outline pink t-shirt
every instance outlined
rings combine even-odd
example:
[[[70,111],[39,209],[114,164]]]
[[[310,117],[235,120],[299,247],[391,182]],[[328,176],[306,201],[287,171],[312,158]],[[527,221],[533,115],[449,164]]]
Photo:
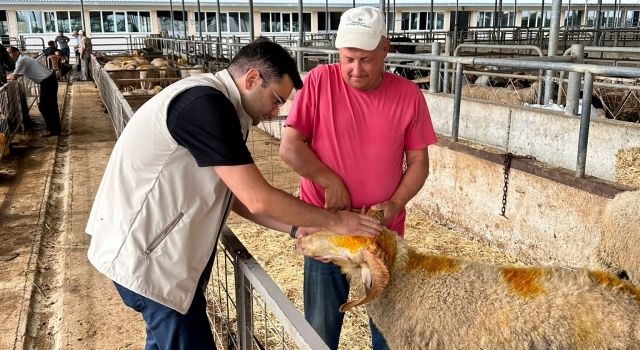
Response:
[[[376,90],[362,91],[350,87],[341,77],[339,64],[319,66],[309,72],[305,79],[304,86],[296,95],[292,108],[286,120],[287,126],[293,127],[306,137],[309,147],[321,161],[341,177],[351,197],[353,208],[367,207],[389,200],[399,184],[403,174],[404,150],[420,150],[437,141],[425,100],[419,88],[413,83],[399,76],[385,72],[380,86]],[[303,201],[320,207],[324,206],[324,188],[308,179],[302,178],[300,186],[300,194]],[[389,224],[389,228],[402,235],[404,231],[405,210],[401,210]]]

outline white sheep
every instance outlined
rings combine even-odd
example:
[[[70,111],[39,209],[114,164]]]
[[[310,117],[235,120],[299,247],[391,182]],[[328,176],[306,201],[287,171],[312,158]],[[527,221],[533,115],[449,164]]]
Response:
[[[598,248],[598,257],[601,263],[611,272],[626,275],[635,286],[640,285],[640,257],[638,254],[638,247],[640,247],[640,191],[628,191],[619,194],[607,204],[602,217],[601,224],[601,237]]]
[[[345,311],[365,303],[369,315],[380,330],[392,349],[640,349],[640,291],[630,284],[604,272],[556,267],[529,267],[495,266],[442,256],[422,254],[409,247],[405,241],[389,230],[383,230],[378,238],[341,236],[328,232],[320,232],[297,239],[297,250],[305,255],[329,260],[339,266],[352,282],[364,284],[366,293],[362,299],[349,301],[340,308]]]

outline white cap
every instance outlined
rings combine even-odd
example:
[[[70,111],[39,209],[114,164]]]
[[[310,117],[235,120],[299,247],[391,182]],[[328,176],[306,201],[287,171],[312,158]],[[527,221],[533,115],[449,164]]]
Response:
[[[386,37],[387,34],[384,16],[378,8],[370,7],[356,7],[348,10],[342,14],[337,33],[335,44],[336,48],[356,48],[368,51],[375,49],[378,45],[382,36]]]

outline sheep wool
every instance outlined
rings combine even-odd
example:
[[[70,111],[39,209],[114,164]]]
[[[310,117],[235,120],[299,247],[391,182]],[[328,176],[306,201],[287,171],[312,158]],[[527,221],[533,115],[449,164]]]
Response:
[[[627,191],[619,194],[609,202],[604,211],[601,222],[601,238],[598,247],[598,259],[607,269],[613,273],[617,273],[625,271],[631,282],[637,286],[640,285],[640,258],[637,252],[640,242],[640,191]]]
[[[385,230],[376,238],[340,236],[329,232],[320,232],[297,239],[296,246],[298,251],[307,256],[327,259],[338,265],[353,283],[364,283],[366,294],[362,299],[349,301],[340,309],[344,311],[361,304],[365,304],[369,315],[385,337],[390,348],[395,349],[640,349],[640,291],[630,284],[604,272],[581,269],[535,266],[531,267],[497,266],[443,256],[427,255],[410,248],[404,240],[391,231]]]

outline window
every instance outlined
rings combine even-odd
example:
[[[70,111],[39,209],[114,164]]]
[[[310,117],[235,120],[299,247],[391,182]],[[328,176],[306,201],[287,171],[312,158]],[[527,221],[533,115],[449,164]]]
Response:
[[[632,27],[636,28],[640,27],[640,11],[629,11],[627,15],[627,19],[626,26],[628,27]]]
[[[45,28],[44,25],[43,15],[42,11],[16,11],[16,17],[18,25],[18,33],[44,33]]]
[[[511,27],[515,26],[515,13],[513,12],[503,12],[501,18],[501,27]]]
[[[329,12],[328,23],[328,30],[327,27],[327,19],[326,12],[318,12],[318,31],[336,30],[338,29],[340,18],[343,12]]]
[[[229,12],[227,13],[221,13],[220,19],[221,21],[221,32],[249,32],[250,20],[249,12]],[[195,15],[196,27],[201,24],[202,28],[202,32],[217,32],[217,12],[201,12],[200,14],[196,13]]]
[[[9,34],[8,27],[8,23],[7,18],[6,11],[2,10],[0,10],[0,34],[1,40],[3,43],[8,45],[7,38]]]
[[[202,12],[195,14],[196,20],[196,26],[201,25],[201,32],[217,32],[217,12]]]
[[[401,25],[401,29],[405,31],[420,30],[429,30],[430,18],[430,12],[403,12],[402,15]],[[444,29],[444,12],[434,12],[433,29],[438,30]]]
[[[91,11],[89,14],[89,20],[92,33],[135,32],[151,32],[150,17],[150,12],[144,11],[122,11],[118,12],[110,11]]]
[[[293,13],[285,12],[281,13],[277,12],[263,12],[261,15],[261,22],[260,24],[261,32],[298,32],[299,28],[298,17],[298,13]],[[311,13],[303,13],[304,31],[311,31]]]
[[[573,11],[565,11],[565,15],[564,26],[579,26],[581,23],[580,19],[581,19],[583,12],[584,11],[575,11],[571,10]]]
[[[44,17],[45,31],[45,32],[50,33],[55,33],[57,32],[56,27],[56,19],[55,12],[45,11],[47,12],[43,12]]]
[[[522,11],[521,27],[535,28],[540,26],[542,19],[541,13],[536,11]],[[550,21],[551,13],[545,10],[544,15],[544,20],[543,27],[550,27]]]
[[[159,26],[160,31],[166,31],[170,35],[174,35],[174,31],[177,36],[181,36],[181,34],[184,34],[184,25],[182,19],[182,11],[173,11],[173,28],[171,20],[172,20],[170,11],[157,11]]]
[[[479,11],[477,15],[477,27],[480,28],[492,27],[493,12],[487,11]]]
[[[619,10],[616,17],[616,11],[602,11],[600,15],[600,26],[605,28],[610,27],[614,27],[617,19],[620,18],[621,12]],[[587,18],[587,26],[595,27],[596,15],[596,11],[588,11]]]
[[[150,32],[150,16],[149,12],[138,12],[132,11],[134,12],[126,12],[126,20],[129,32]]]

